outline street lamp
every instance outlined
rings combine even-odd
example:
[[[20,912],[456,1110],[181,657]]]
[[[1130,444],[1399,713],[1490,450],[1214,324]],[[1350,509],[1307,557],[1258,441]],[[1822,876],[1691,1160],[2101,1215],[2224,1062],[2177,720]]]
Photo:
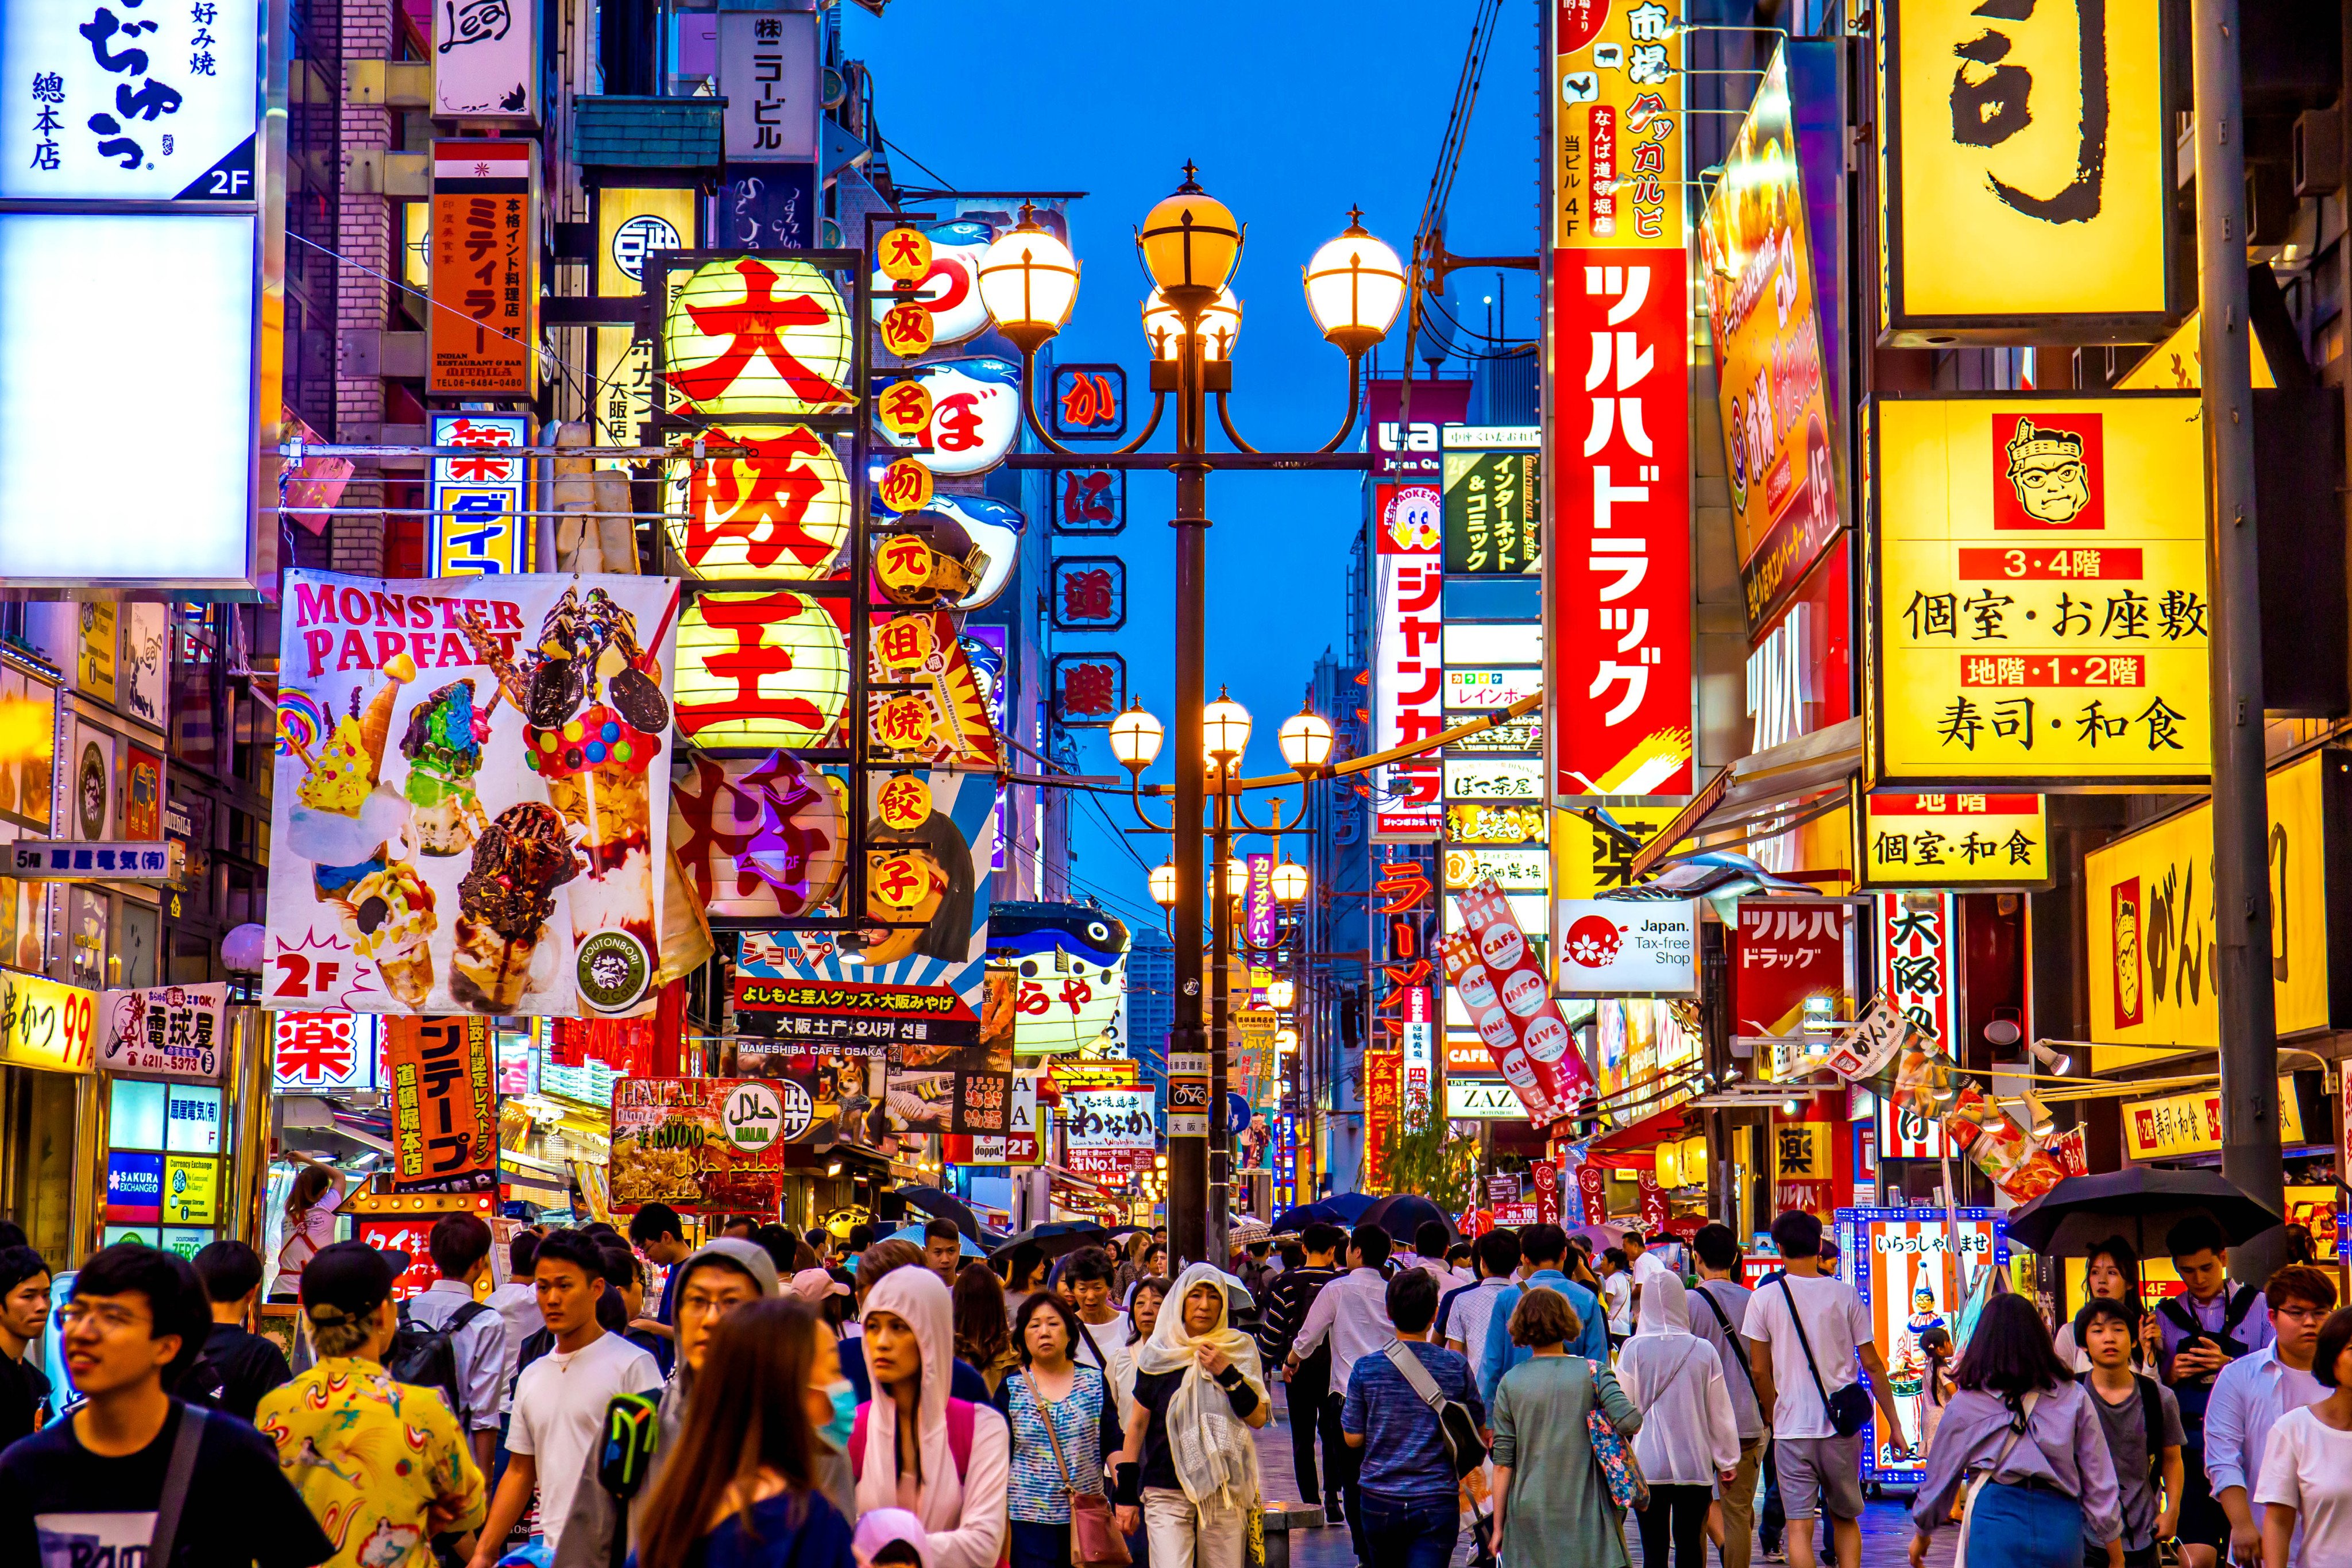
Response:
[[[1295,905],[1304,900],[1309,889],[1310,877],[1307,869],[1295,862],[1286,859],[1275,868],[1272,874],[1272,890],[1278,902],[1287,905]]]
[[[1286,720],[1278,734],[1278,744],[1286,763],[1305,778],[1310,778],[1328,763],[1335,740],[1330,723],[1314,711],[1311,703]]]
[[[1149,871],[1149,881],[1150,895],[1155,903],[1164,909],[1171,908],[1178,900],[1178,871],[1172,863],[1163,863]]]
[[[1202,720],[1204,755],[1213,767],[1230,768],[1246,750],[1254,722],[1244,705],[1231,699],[1222,685],[1218,700],[1204,710]]]
[[[1172,821],[1174,1015],[1169,1047],[1171,1072],[1196,1073],[1205,1058],[1212,1107],[1224,1103],[1225,966],[1221,963],[1204,998],[1203,900],[1213,915],[1219,953],[1231,950],[1231,905],[1210,895],[1206,868],[1229,858],[1239,785],[1233,764],[1247,747],[1247,714],[1234,703],[1212,732],[1205,689],[1206,477],[1213,467],[1365,469],[1367,456],[1339,451],[1353,434],[1362,403],[1362,360],[1398,316],[1404,279],[1394,252],[1354,222],[1310,260],[1302,281],[1310,314],[1349,366],[1347,415],[1315,453],[1261,453],[1238,432],[1227,406],[1242,304],[1231,292],[1246,231],[1234,214],[1201,187],[1189,163],[1181,186],[1151,209],[1134,234],[1139,258],[1158,293],[1143,310],[1154,405],[1139,433],[1115,450],[1077,453],[1053,437],[1039,411],[1035,357],[1071,314],[1079,264],[1030,214],[982,258],[981,297],[992,319],[1024,356],[1023,416],[1039,451],[1014,459],[1023,468],[1071,459],[1102,468],[1168,468],[1176,479],[1175,725],[1185,739],[1176,749]],[[1223,1262],[1229,1146],[1222,1118],[1207,1117],[1205,1131],[1172,1135],[1170,1179],[1172,1250],[1179,1258]],[[1111,741],[1141,815],[1140,774],[1155,760],[1165,734],[1158,721],[1136,710],[1114,721]],[[1302,725],[1297,755],[1284,748],[1302,784],[1328,763],[1328,742]],[[1142,452],[1173,400],[1175,433],[1172,453]],[[1207,404],[1212,395],[1233,453],[1209,453]],[[1201,830],[1214,780],[1216,859],[1212,862]],[[1241,832],[1297,832],[1305,801],[1286,827],[1278,804],[1270,829],[1238,822]],[[1213,1004],[1214,1037],[1204,1026],[1204,1003]],[[1206,752],[1190,743],[1198,725]]]

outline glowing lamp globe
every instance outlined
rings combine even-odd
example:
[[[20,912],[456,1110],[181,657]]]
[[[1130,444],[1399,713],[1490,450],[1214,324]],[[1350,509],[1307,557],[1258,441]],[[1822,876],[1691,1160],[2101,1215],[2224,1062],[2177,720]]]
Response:
[[[1310,885],[1310,877],[1306,868],[1292,861],[1285,860],[1276,866],[1272,874],[1273,891],[1277,900],[1285,904],[1297,904],[1307,897]]]
[[[853,326],[837,288],[828,276],[804,261],[740,254],[707,262],[688,278],[668,308],[664,324],[664,376],[670,397],[682,398],[705,416],[790,416],[839,411],[852,403]]]
[[[1334,742],[1333,730],[1328,723],[1308,707],[1286,719],[1278,734],[1278,745],[1286,763],[1303,776],[1309,775],[1328,763]]]
[[[1073,310],[1079,279],[1079,266],[1066,244],[1034,222],[1034,208],[1024,203],[1022,224],[998,238],[985,250],[976,272],[981,299],[1001,331],[1025,353],[1032,353],[1056,334]]]
[[[1230,764],[1246,751],[1252,727],[1252,719],[1244,705],[1232,700],[1222,686],[1219,698],[1205,708],[1202,713],[1202,728],[1207,757],[1213,764]]]
[[[1164,727],[1155,716],[1138,706],[1122,712],[1113,721],[1108,736],[1113,752],[1121,765],[1137,773],[1150,766],[1159,753],[1164,736]]]
[[[1243,229],[1229,209],[1200,188],[1188,163],[1184,184],[1149,212],[1136,237],[1145,268],[1157,286],[1180,305],[1198,309],[1214,297],[1230,280],[1244,243]]]
[[[1149,871],[1149,883],[1150,895],[1154,902],[1164,909],[1172,908],[1178,900],[1179,885],[1177,869],[1172,863],[1163,863]]]
[[[1310,312],[1328,340],[1352,356],[1359,355],[1384,338],[1399,313],[1407,292],[1407,276],[1395,252],[1353,220],[1348,229],[1318,249],[1304,270],[1304,286]]]
[[[1198,331],[1202,339],[1202,355],[1205,362],[1229,361],[1236,345],[1243,314],[1242,301],[1228,289],[1220,290],[1200,311]],[[1144,303],[1142,317],[1144,332],[1153,358],[1172,363],[1181,357],[1185,330],[1181,312],[1163,292],[1156,290]]]
[[[789,591],[772,593],[705,593],[694,598],[679,616],[674,706],[678,726],[688,740],[704,746],[803,749],[822,746],[839,726],[848,699],[849,660],[842,632],[824,605],[815,598]]]
[[[1295,1003],[1295,983],[1287,978],[1277,978],[1269,982],[1265,988],[1265,1000],[1268,1005],[1276,1010],[1288,1010]]]
[[[1224,878],[1225,892],[1230,899],[1240,900],[1246,897],[1249,889],[1249,874],[1246,861],[1237,858],[1227,859],[1224,866]]]

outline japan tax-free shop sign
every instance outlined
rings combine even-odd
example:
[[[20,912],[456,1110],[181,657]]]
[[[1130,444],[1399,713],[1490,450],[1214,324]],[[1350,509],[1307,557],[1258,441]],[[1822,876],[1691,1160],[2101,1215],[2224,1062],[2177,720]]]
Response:
[[[2031,789],[2195,787],[2208,781],[2211,735],[2207,665],[2210,616],[2206,555],[2202,426],[2196,395],[2147,393],[2090,396],[2001,395],[1878,398],[1871,407],[1866,588],[1866,766],[1873,786]]]
[[[276,420],[275,346],[263,339],[261,298],[278,284],[269,232],[281,219],[261,195],[265,16],[259,0],[41,0],[0,5],[0,578],[18,584],[236,588],[251,584],[263,423]]]

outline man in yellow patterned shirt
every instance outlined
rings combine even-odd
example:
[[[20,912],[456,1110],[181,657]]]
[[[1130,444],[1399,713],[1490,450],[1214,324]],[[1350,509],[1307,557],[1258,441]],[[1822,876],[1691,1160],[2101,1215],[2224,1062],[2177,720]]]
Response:
[[[363,1242],[347,1241],[322,1248],[305,1268],[301,1296],[319,1363],[261,1399],[255,1424],[276,1446],[279,1465],[337,1548],[330,1568],[432,1568],[434,1537],[461,1531],[460,1560],[472,1550],[471,1534],[486,1518],[487,1496],[482,1476],[446,1402],[436,1391],[394,1382],[383,1365],[397,1325],[392,1260]]]

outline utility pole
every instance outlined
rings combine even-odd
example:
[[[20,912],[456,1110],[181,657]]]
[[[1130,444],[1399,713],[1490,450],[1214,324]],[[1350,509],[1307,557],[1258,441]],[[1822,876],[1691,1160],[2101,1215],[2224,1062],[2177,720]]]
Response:
[[[2272,933],[2255,492],[2252,447],[2245,203],[2245,139],[2238,0],[2192,0],[2202,414],[2210,466],[2213,878],[2224,1175],[2248,1194],[2284,1213],[2275,1014],[2270,960]],[[2236,1253],[2232,1275],[2259,1284],[2284,1258],[2284,1232],[2275,1229]]]

